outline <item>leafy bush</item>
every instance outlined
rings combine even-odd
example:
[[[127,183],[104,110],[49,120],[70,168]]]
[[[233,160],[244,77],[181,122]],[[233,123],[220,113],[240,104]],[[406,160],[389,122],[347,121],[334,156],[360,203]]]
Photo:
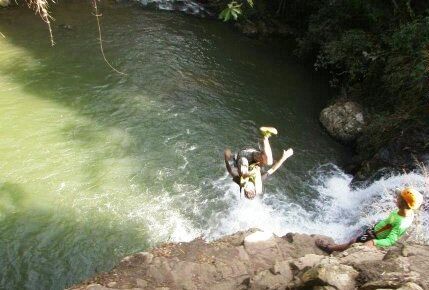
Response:
[[[322,45],[320,52],[315,63],[315,69],[331,69],[335,83],[341,82],[343,86],[352,84],[362,82],[366,75],[368,68],[372,62],[377,61],[379,53],[370,35],[361,30],[349,30],[344,32],[338,40],[334,40]]]
[[[429,52],[429,17],[418,19],[401,26],[398,30],[394,32],[388,41],[389,48],[384,73],[382,77],[385,89],[391,97],[392,104],[399,104],[406,107],[410,101],[418,101],[419,97],[424,95],[428,88],[428,72],[429,64],[428,60]]]
[[[275,0],[271,1],[257,0],[254,4],[264,3],[269,9],[257,11],[267,14],[258,16],[263,19],[275,18],[290,26],[295,34],[297,42],[295,53],[300,57],[312,61],[316,70],[324,70],[331,75],[331,85],[339,87],[341,93],[364,104],[373,111],[373,118],[365,131],[360,143],[361,152],[371,155],[375,153],[381,146],[408,128],[429,126],[429,1],[425,0],[392,0],[378,1],[356,0]]]
[[[221,19],[225,22],[229,21],[231,18],[235,20],[237,20],[239,16],[243,13],[242,11],[242,7],[243,3],[238,3],[237,1],[233,1],[229,3],[225,9],[223,9],[219,15],[219,19]],[[246,0],[246,2],[252,9],[254,5],[253,0]]]

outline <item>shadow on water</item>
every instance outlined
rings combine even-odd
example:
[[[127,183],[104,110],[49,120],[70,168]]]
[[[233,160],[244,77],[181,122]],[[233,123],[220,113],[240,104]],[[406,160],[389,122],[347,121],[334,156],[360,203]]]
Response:
[[[142,88],[129,83],[126,78],[111,74],[100,59],[95,33],[89,35],[90,40],[85,39],[93,55],[85,55],[79,48],[79,38],[74,41],[75,46],[63,43],[60,37],[69,38],[68,31],[62,31],[56,28],[57,47],[52,49],[46,36],[46,27],[27,10],[10,12],[12,16],[1,10],[0,31],[7,36],[7,41],[17,48],[22,48],[31,56],[21,60],[13,59],[9,65],[2,67],[1,74],[8,76],[14,83],[23,84],[23,90],[28,94],[38,98],[56,102],[72,110],[85,118],[85,121],[69,123],[63,126],[62,134],[65,142],[72,141],[80,145],[83,150],[90,149],[99,138],[99,131],[108,131],[119,127],[130,135],[132,140],[120,140],[102,152],[93,152],[82,165],[88,187],[96,188],[101,185],[97,182],[102,178],[106,155],[120,159],[121,154],[138,155],[140,160],[149,160],[157,157],[151,157],[150,152],[156,149],[156,143],[162,143],[163,139],[156,142],[147,142],[147,134],[158,139],[156,120],[146,117],[159,112],[159,107],[141,109],[141,98],[146,98],[149,94]],[[0,185],[0,245],[0,289],[60,289],[77,282],[99,271],[108,270],[124,255],[144,249],[148,246],[148,237],[142,234],[142,225],[128,221],[125,226],[106,213],[100,214],[95,213],[92,217],[81,217],[78,212],[66,205],[57,208],[48,206],[43,202],[32,204],[39,197],[27,198],[33,194],[19,185],[6,182]],[[90,28],[94,28],[94,20],[87,9],[89,17],[83,17],[82,22],[87,22]],[[25,31],[15,28],[19,25],[39,28]],[[141,177],[144,182],[153,182],[149,173]],[[117,94],[130,94],[130,98],[124,97],[118,98]],[[111,87],[116,87],[115,92],[108,92]],[[83,27],[78,25],[76,29]]]
[[[1,233],[0,238],[0,272],[0,289],[62,289],[97,272],[109,270],[124,255],[141,250],[146,247],[145,238],[137,228],[130,225],[124,226],[112,222],[108,228],[102,216],[88,220],[80,217],[66,208],[47,208],[40,204],[28,204],[28,192],[24,191],[19,185],[4,182],[0,187],[0,229]],[[106,243],[105,239],[113,239],[115,243]]]
[[[3,74],[8,74],[18,83],[27,83],[25,90],[30,94],[57,102],[92,120],[88,126],[112,127],[125,129],[133,138],[135,152],[157,152],[166,135],[177,132],[177,125],[183,119],[171,117],[178,111],[191,115],[186,121],[207,138],[207,155],[219,155],[219,145],[227,143],[228,146],[245,145],[241,142],[230,144],[238,134],[254,137],[258,125],[267,123],[286,128],[302,126],[302,130],[290,130],[288,142],[300,151],[310,138],[318,137],[321,147],[335,147],[337,151],[341,146],[327,140],[324,131],[319,128],[317,115],[326,99],[327,89],[319,80],[295,64],[286,62],[288,51],[270,51],[230,32],[226,27],[220,29],[218,23],[190,18],[186,21],[176,14],[157,13],[128,8],[110,9],[108,3],[103,12],[103,29],[107,32],[104,40],[106,52],[114,65],[129,74],[124,76],[113,73],[102,60],[97,41],[96,24],[89,5],[76,5],[77,2],[59,3],[62,8],[55,12],[56,24],[66,23],[71,26],[71,31],[55,25],[54,30],[57,46],[51,49],[46,34],[46,27],[41,21],[37,22],[31,12],[19,11],[21,15],[28,13],[26,17],[2,19],[1,30],[15,46],[25,48],[39,64],[30,68],[24,63],[13,63],[9,69],[3,69]],[[31,25],[36,28],[26,32],[15,28],[19,26]],[[324,150],[325,160],[331,158],[335,152]],[[319,98],[302,97],[301,94],[320,94]],[[301,117],[301,111],[312,117],[305,120]],[[159,141],[147,142],[146,135]],[[279,53],[279,59],[272,57],[271,53]],[[214,160],[206,159],[202,164],[209,164]],[[280,67],[288,67],[291,72],[287,73]],[[30,39],[38,39],[37,44]],[[152,115],[162,115],[155,119]],[[271,67],[264,70],[268,63]],[[17,72],[17,66],[23,67]]]

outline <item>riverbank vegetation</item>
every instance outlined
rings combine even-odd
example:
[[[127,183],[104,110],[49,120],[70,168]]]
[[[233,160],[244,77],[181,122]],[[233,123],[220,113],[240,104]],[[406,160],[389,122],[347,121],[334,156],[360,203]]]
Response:
[[[293,0],[264,1],[258,0],[252,8],[243,1],[241,22],[269,22],[280,21],[285,25],[296,42],[295,54],[305,61],[311,62],[316,70],[322,70],[330,74],[330,84],[338,89],[339,97],[356,100],[364,105],[370,114],[370,120],[362,136],[358,141],[357,148],[362,160],[370,158],[388,143],[396,142],[405,143],[414,147],[415,151],[423,152],[427,150],[429,143],[419,141],[417,145],[412,140],[398,141],[402,138],[413,139],[414,132],[427,131],[429,112],[429,2],[422,0],[396,0],[386,1],[346,0],[311,0],[307,1]]]

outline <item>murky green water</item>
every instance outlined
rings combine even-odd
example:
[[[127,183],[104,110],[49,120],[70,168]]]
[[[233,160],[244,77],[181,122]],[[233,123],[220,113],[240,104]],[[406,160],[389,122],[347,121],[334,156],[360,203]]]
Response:
[[[294,204],[305,210],[312,193],[307,184],[307,172],[319,164],[328,162],[341,163],[348,155],[341,146],[330,140],[320,127],[317,120],[318,114],[329,95],[325,82],[295,62],[281,45],[267,44],[238,35],[222,23],[179,15],[111,4],[104,7],[102,20],[105,51],[114,66],[125,72],[125,76],[114,73],[104,63],[98,49],[96,23],[89,4],[77,2],[61,2],[54,6],[56,20],[54,30],[56,46],[51,48],[46,27],[30,10],[10,8],[0,10],[0,30],[6,37],[0,41],[0,289],[61,289],[98,271],[107,270],[125,255],[165,241],[185,241],[204,234],[208,238],[253,226],[271,227],[270,215],[265,220],[253,212],[258,222],[248,219],[224,224],[229,215],[243,203],[251,210],[257,204],[257,211],[275,211],[282,215]],[[251,202],[240,200],[237,189],[226,176],[221,155],[224,147],[237,148],[250,144],[256,146],[257,127],[268,124],[278,127],[280,135],[272,140],[275,156],[283,148],[294,147],[295,154],[267,185],[264,199]],[[297,212],[295,218],[287,217],[288,223],[280,223],[273,231],[287,231],[296,224],[301,215]],[[61,28],[59,24],[71,25],[72,29]]]

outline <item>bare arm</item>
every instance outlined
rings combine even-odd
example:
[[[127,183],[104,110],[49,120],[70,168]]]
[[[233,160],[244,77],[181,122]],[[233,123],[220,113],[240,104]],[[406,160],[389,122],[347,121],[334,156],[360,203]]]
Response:
[[[271,175],[279,168],[280,168],[286,159],[293,155],[293,149],[291,148],[285,151],[284,149],[282,157],[263,175],[263,179],[264,179]]]
[[[231,158],[231,151],[229,149],[225,149],[224,154],[224,159],[226,168],[229,173],[232,177],[238,177],[239,175],[237,171],[232,169],[229,163],[229,161]]]

